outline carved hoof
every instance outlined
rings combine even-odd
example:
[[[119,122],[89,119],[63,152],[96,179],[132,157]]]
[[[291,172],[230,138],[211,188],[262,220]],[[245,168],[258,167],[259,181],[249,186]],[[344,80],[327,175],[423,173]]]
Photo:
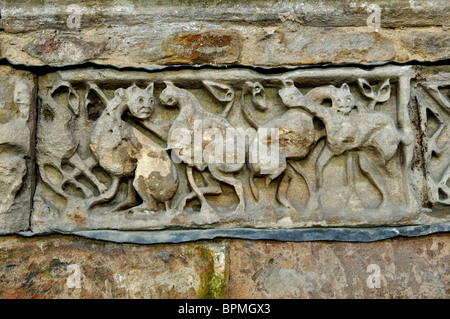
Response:
[[[203,214],[216,214],[216,212],[209,204],[205,203],[204,202],[201,206],[200,213]]]
[[[354,194],[351,194],[347,201],[347,204],[350,210],[355,212],[360,211],[364,209],[364,206],[362,202],[358,196]]]
[[[377,208],[378,210],[383,211],[391,211],[393,207],[394,206],[390,203],[384,200],[379,204],[379,206]]]
[[[176,210],[180,212],[183,212],[185,207],[187,203],[187,197],[183,197],[185,198],[180,199],[177,204],[176,206]]]
[[[111,211],[115,212],[122,211],[132,208],[136,208],[137,203],[133,201],[127,201],[119,204]]]
[[[141,209],[146,211],[150,211],[156,213],[162,211],[158,208],[160,207],[154,207],[149,205],[143,204],[138,206],[137,205],[136,209]]]
[[[196,223],[201,224],[212,224],[216,223],[220,221],[220,219],[215,210],[208,204],[203,204],[201,208],[199,213],[195,215],[195,219]]]
[[[245,205],[244,203],[240,203],[236,208],[234,212],[233,211],[233,215],[239,216],[237,215],[243,215],[245,212]]]
[[[311,194],[306,205],[306,210],[309,211],[319,211],[320,209],[320,204],[318,199],[318,195],[315,193],[313,194]]]
[[[104,194],[107,190],[108,192],[108,188],[107,186],[103,184],[101,184],[97,185],[97,186],[101,194]]]

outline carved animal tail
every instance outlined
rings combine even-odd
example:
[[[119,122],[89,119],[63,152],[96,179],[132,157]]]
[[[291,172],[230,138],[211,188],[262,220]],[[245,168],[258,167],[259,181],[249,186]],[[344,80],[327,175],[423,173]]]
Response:
[[[315,131],[314,142],[315,144],[322,138],[326,136],[326,129],[325,127],[321,129],[316,129]]]
[[[331,91],[333,87],[332,85],[328,85],[330,86],[326,86],[318,87],[314,88],[305,94],[305,98],[311,101],[315,102],[320,103],[327,99],[331,97]]]
[[[241,97],[241,110],[244,116],[244,117],[247,121],[253,128],[258,129],[260,125],[256,120],[251,114],[247,108],[245,104],[245,91],[243,91]]]
[[[245,91],[243,91],[241,97],[241,110],[244,116],[244,117],[251,126],[257,130],[258,128],[259,130],[259,124],[256,120],[251,114],[247,108],[245,104]],[[259,191],[254,182],[254,174],[251,170],[251,167],[249,166],[250,169],[249,182],[252,193],[254,197],[258,202],[259,199]],[[248,147],[246,144],[246,149],[248,149]]]
[[[65,199],[67,199],[67,195],[62,188],[62,184],[64,183],[59,183],[56,185],[54,185],[48,176],[46,171],[43,169],[38,173],[40,173],[39,175],[41,179],[44,184],[52,189],[55,193],[59,195]]]
[[[252,193],[256,201],[260,200],[259,199],[259,191],[257,187],[254,182],[254,174],[251,172],[249,176],[249,182]]]
[[[309,100],[317,103],[321,103],[326,99],[332,98],[331,97],[331,91],[333,87],[333,86],[329,85],[331,86],[326,86],[314,88],[309,91],[309,92],[305,94],[305,98]],[[326,130],[325,126],[321,129],[316,129],[315,138],[315,143],[317,143],[322,137],[326,136]],[[317,119],[316,117],[313,121]]]

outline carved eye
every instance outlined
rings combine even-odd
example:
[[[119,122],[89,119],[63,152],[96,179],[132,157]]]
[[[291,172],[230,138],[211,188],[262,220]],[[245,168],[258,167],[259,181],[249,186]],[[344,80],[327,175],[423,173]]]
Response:
[[[261,90],[260,87],[255,87],[254,91],[256,92],[254,93],[260,93]]]
[[[142,97],[141,96],[138,100],[138,101],[140,104],[144,103],[144,98]]]

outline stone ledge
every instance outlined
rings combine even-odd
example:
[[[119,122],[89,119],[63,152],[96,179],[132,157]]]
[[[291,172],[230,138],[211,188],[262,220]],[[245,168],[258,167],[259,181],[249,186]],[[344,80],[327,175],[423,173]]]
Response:
[[[256,0],[246,1],[189,1],[185,0],[157,1],[114,1],[110,0],[100,2],[91,0],[77,1],[78,8],[74,9],[67,4],[47,1],[19,1],[2,5],[2,18],[3,28],[8,32],[21,32],[35,30],[67,28],[66,21],[69,15],[80,12],[82,18],[80,24],[82,28],[93,28],[101,26],[115,27],[120,26],[142,26],[158,23],[174,22],[181,23],[206,22],[225,22],[266,25],[272,23],[294,22],[304,26],[325,27],[344,27],[365,26],[370,12],[369,5],[374,4],[380,6],[382,27],[390,28],[405,27],[444,26],[448,25],[450,4],[444,0],[436,0],[432,1],[418,0],[413,1],[401,0],[390,1],[376,0],[368,2],[359,0],[349,1],[326,1],[298,0],[286,2],[273,0],[267,1]]]
[[[450,222],[415,226],[391,227],[361,228],[315,228],[293,229],[256,229],[252,228],[230,229],[179,230],[150,231],[125,231],[103,230],[81,231],[68,233],[56,232],[60,234],[74,235],[89,239],[121,243],[144,244],[153,244],[176,243],[190,242],[202,240],[210,240],[222,238],[235,239],[288,241],[296,242],[309,241],[333,241],[356,242],[370,242],[388,239],[398,237],[413,237],[424,236],[437,233],[445,233],[450,232]],[[43,235],[30,232],[23,232],[17,234],[28,237]]]

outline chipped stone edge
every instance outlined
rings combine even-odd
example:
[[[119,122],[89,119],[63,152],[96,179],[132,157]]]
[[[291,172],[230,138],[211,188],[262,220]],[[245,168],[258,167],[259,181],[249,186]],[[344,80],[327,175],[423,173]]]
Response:
[[[246,228],[224,229],[204,229],[149,231],[129,231],[107,230],[95,230],[72,232],[57,232],[55,233],[66,235],[73,235],[89,239],[119,243],[144,244],[181,243],[203,240],[210,240],[218,238],[260,240],[268,240],[298,242],[307,241],[328,241],[351,242],[370,242],[399,237],[415,237],[424,236],[436,233],[445,233],[450,232],[450,222],[411,226],[391,227],[357,228],[313,228],[291,229],[260,229]],[[49,233],[41,234],[30,232],[19,232],[18,235],[29,237],[40,235],[49,235]]]

